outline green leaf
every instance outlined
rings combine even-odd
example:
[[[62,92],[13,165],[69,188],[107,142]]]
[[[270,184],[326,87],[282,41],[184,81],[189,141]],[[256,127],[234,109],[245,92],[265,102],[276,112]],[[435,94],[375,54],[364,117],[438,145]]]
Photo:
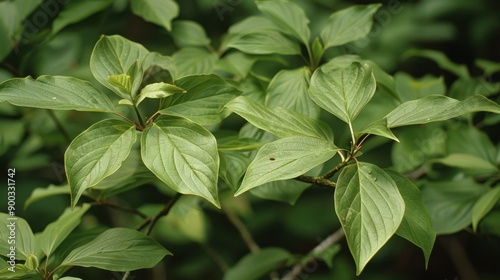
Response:
[[[171,24],[172,20],[178,16],[179,12],[179,8],[176,2],[172,0],[130,0],[131,4],[132,12],[147,21],[161,26],[170,32],[171,28]]]
[[[102,36],[96,44],[93,50],[90,60],[90,68],[94,77],[103,85],[111,90],[123,98],[130,99],[130,93],[135,94],[141,83],[142,79],[142,67],[145,59],[148,55],[149,51],[141,45],[128,40],[118,35]],[[116,87],[108,81],[108,77],[122,74],[129,74],[132,82],[132,88],[130,92],[125,92],[118,87]]]
[[[428,267],[429,260],[433,247],[436,238],[436,234],[432,226],[430,215],[422,199],[421,193],[417,186],[411,181],[399,173],[397,172],[388,170],[387,173],[395,182],[404,200],[406,206],[406,210],[402,221],[396,233],[422,249],[425,259],[425,266]]]
[[[30,77],[9,79],[0,85],[0,101],[6,101],[14,105],[19,106],[57,110],[97,111],[98,112],[114,112],[115,110],[113,105],[108,97],[89,82],[71,77],[55,76],[40,76],[35,80]]]
[[[382,5],[380,4],[373,4],[369,5],[355,5],[337,12],[331,15],[328,20],[325,27],[321,32],[321,37],[324,43],[324,48],[326,49],[335,46],[341,45],[360,39],[368,35],[372,27],[373,22],[372,17]]]
[[[297,43],[278,32],[274,31],[269,31],[265,32],[257,32],[230,37],[227,47],[234,48],[246,53],[260,55],[267,54],[296,55],[301,53],[300,47]]]
[[[464,65],[457,64],[449,60],[447,56],[443,53],[438,51],[432,50],[421,50],[413,49],[406,52],[403,56],[404,59],[408,59],[408,58],[417,56],[427,58],[432,60],[438,64],[441,68],[446,70],[462,78],[466,79],[470,78],[470,76],[467,67]]]
[[[470,178],[461,179],[453,181],[429,182],[425,182],[421,190],[423,199],[429,211],[433,226],[437,234],[453,234],[466,228],[471,225],[472,210],[477,201],[482,195],[488,191],[487,187],[476,183]]]
[[[447,135],[447,132],[442,128],[440,124],[430,124],[423,126],[405,127],[398,129],[398,139],[400,139],[400,143],[395,143],[390,154],[394,169],[403,174],[411,172],[417,169],[433,158],[441,157],[446,154],[446,147],[445,143]]]
[[[15,245],[15,258],[18,260],[26,260],[31,255],[36,253],[35,249],[36,246],[35,237],[28,223],[23,218],[9,215],[5,213],[0,213],[0,235],[2,242],[0,242],[0,255],[9,258],[11,257],[7,255],[11,253],[10,247]],[[16,233],[11,233],[13,229]]]
[[[250,16],[230,26],[228,32],[230,36],[233,35],[240,34],[238,35],[247,34],[261,32],[266,32],[271,31],[278,32],[283,30],[273,22],[267,18],[259,16]]]
[[[497,186],[482,195],[475,203],[472,209],[472,222],[473,230],[477,232],[477,226],[481,220],[489,213],[500,199],[500,186]]]
[[[25,202],[25,203],[24,207],[26,208],[34,202],[35,202],[44,198],[50,197],[56,195],[60,195],[65,194],[70,195],[71,191],[68,185],[57,186],[53,185],[50,185],[46,188],[35,188],[29,197]]]
[[[239,195],[247,191],[266,183],[274,181],[290,179],[294,178],[303,174],[333,157],[339,149],[332,143],[319,139],[307,137],[289,137],[264,145],[258,152],[255,158],[248,167],[246,174],[240,187],[234,195]]]
[[[176,67],[178,71],[178,77],[183,77],[189,75],[211,74],[218,59],[217,53],[212,53],[207,50],[199,48],[190,47],[186,47],[181,49],[173,54],[172,58]]]
[[[240,52],[233,52],[229,53],[219,60],[218,59],[215,71],[219,72],[228,73],[234,75],[235,80],[239,79],[243,79],[247,77],[251,73],[251,69],[256,62],[257,58]]]
[[[25,130],[25,123],[21,120],[14,120],[6,118],[0,120],[0,126],[2,129],[0,132],[0,156],[4,154],[7,151],[13,146],[21,143],[24,136]],[[12,106],[7,103],[0,103],[0,106],[5,105]]]
[[[132,88],[132,84],[130,78],[131,78],[129,75],[125,74],[121,74],[117,75],[113,75],[108,77],[108,83],[116,87],[121,91],[127,93],[127,92],[131,92]]]
[[[256,1],[257,6],[260,11],[269,16],[282,32],[292,35],[303,43],[307,45],[309,44],[310,36],[310,31],[308,27],[309,20],[301,8],[293,2],[285,0],[266,1],[260,0],[262,1]]]
[[[401,72],[394,75],[396,90],[398,95],[403,102],[412,100],[420,98],[431,95],[444,95],[446,91],[446,87],[443,76],[438,78],[430,76],[425,76],[420,79],[416,79],[405,73]]]
[[[144,70],[143,85],[160,82],[173,82],[178,75],[176,66],[175,66],[173,58],[168,56],[165,56],[155,52],[150,52],[146,58],[143,65]]]
[[[472,154],[460,153],[452,153],[443,158],[433,160],[432,162],[440,163],[448,166],[466,169],[476,170],[481,172],[490,173],[494,173],[499,171],[497,166],[496,166],[490,162]]]
[[[497,72],[500,72],[500,63],[492,61],[480,59],[476,59],[475,61],[475,65],[483,70],[484,73],[483,76],[488,77]]]
[[[268,273],[279,267],[293,257],[290,253],[283,249],[279,248],[265,248],[257,252],[251,253],[245,256],[234,266],[227,271],[224,276],[223,280],[254,280],[259,279]]]
[[[399,142],[399,140],[392,132],[387,126],[387,119],[383,119],[379,120],[372,123],[367,126],[363,129],[359,131],[356,131],[355,135],[356,139],[359,139],[362,135],[367,134],[371,134],[380,136],[388,138],[393,140]]]
[[[72,24],[77,23],[102,10],[106,8],[111,5],[115,1],[111,0],[98,1],[78,0],[69,1],[63,3],[65,3],[63,10],[59,13],[55,19],[52,24],[52,33],[55,34],[57,33],[67,26]],[[49,4],[48,10],[55,9],[55,11],[50,11],[56,13],[63,7],[56,4],[56,8],[51,8]]]
[[[41,234],[39,238],[39,242],[41,249],[47,257],[51,256],[52,254],[57,248],[71,232],[75,228],[80,224],[80,220],[83,215],[90,208],[90,204],[86,204],[81,207],[79,207],[73,210],[67,208],[64,213],[54,222],[46,226],[44,230]]]
[[[28,256],[24,264],[28,270],[37,270],[39,266],[39,262],[38,257],[34,254],[32,254]]]
[[[320,109],[316,103],[314,103],[307,93],[309,86],[309,82],[311,75],[310,71],[306,66],[301,68],[292,70],[282,70],[276,74],[269,84],[266,97],[266,105],[270,107],[284,107],[282,108],[293,110],[303,115],[313,118],[319,118]]]
[[[490,163],[490,170],[492,170],[491,166],[497,167],[498,161],[495,155],[497,153],[497,149],[490,139],[488,134],[473,126],[469,125],[455,125],[455,126],[450,129],[447,134],[448,136],[446,140],[447,151],[451,154],[458,153],[464,153],[472,155],[482,160]],[[487,163],[483,163],[484,167]]]
[[[224,151],[219,151],[220,161],[220,172],[219,176],[226,182],[233,191],[237,190],[240,184],[240,181],[244,174],[250,163],[250,159],[244,154],[240,152]]]
[[[74,207],[85,190],[96,185],[105,178],[117,171],[129,154],[133,144],[136,142],[136,134],[135,127],[129,123],[123,121],[111,119],[107,119],[99,122],[93,125],[76,137],[71,143],[65,153],[65,167],[71,191],[71,205]]]
[[[433,95],[414,100],[405,102],[393,110],[386,116],[389,128],[418,124],[421,124],[446,120],[470,113],[481,111],[496,113],[500,113],[500,106],[496,103],[482,96],[477,95],[470,97],[465,100],[461,101],[441,95]]]
[[[137,99],[136,103],[137,105],[141,102],[146,98],[163,98],[171,96],[178,93],[186,93],[187,91],[181,88],[174,85],[162,82],[158,83],[156,83],[150,84],[143,88],[140,93]]]
[[[160,118],[144,130],[141,140],[141,151],[142,158],[146,166],[161,180],[171,188],[180,193],[201,196],[218,207],[220,207],[217,189],[217,184],[219,165],[219,156],[217,150],[217,143],[215,137],[206,129],[194,123],[184,119],[176,119]]]
[[[333,133],[328,125],[318,120],[307,117],[290,110],[287,110],[283,108],[276,108],[272,109],[262,105],[246,97],[240,96],[227,104],[226,107],[237,114],[244,118],[249,122],[259,128],[269,132],[281,138],[297,136],[305,136],[323,139],[329,142],[333,142]]]
[[[174,41],[179,48],[188,47],[207,46],[210,44],[210,40],[207,36],[203,27],[199,24],[197,22],[184,20],[178,20],[173,23],[172,30],[172,34]]]
[[[122,272],[154,267],[159,262],[167,255],[171,255],[171,253],[154,240],[142,233],[128,228],[113,228],[106,231],[90,242],[73,250],[65,259],[60,266],[70,266],[93,267],[114,271],[122,271]]]
[[[358,164],[350,165],[344,168],[339,176],[334,196],[335,204],[335,210],[345,232],[350,251],[353,256],[356,263],[356,270],[358,275],[360,274],[368,262],[375,254],[389,239],[397,230],[401,222],[405,212],[405,204],[395,182],[390,176],[377,166],[372,164],[359,162]]]
[[[337,117],[347,123],[351,123],[357,116],[374,95],[376,87],[376,82],[372,72],[371,68],[368,64],[355,62],[348,67],[337,69],[327,72],[323,72],[321,68],[315,71],[311,79],[311,84],[309,90],[309,96],[321,107]]]
[[[334,265],[333,260],[336,255],[341,251],[341,247],[340,244],[333,244],[328,247],[324,248],[324,250],[318,250],[319,252],[315,250],[306,256],[301,262],[304,267],[306,267],[307,263],[313,259],[319,259],[325,262],[330,269],[334,269]]]
[[[201,125],[210,125],[218,123],[228,116],[230,112],[224,110],[224,106],[231,100],[235,98],[240,92],[216,75],[195,75],[191,76],[187,76],[176,81],[174,85],[187,91],[185,94],[179,94],[169,97],[164,100],[164,109],[160,110],[161,114],[186,118]]]
[[[11,280],[9,279],[16,280],[22,279],[33,280],[37,280],[41,279],[34,270],[31,270],[28,268],[23,264],[16,264],[14,272],[5,268],[0,270],[0,278],[6,280]]]
[[[305,190],[311,186],[311,184],[306,183],[294,180],[285,180],[281,181],[274,181],[266,183],[256,188],[250,190],[251,194],[262,199],[276,201],[286,203],[293,206],[297,201]],[[320,165],[312,170],[318,169],[318,167],[323,167]]]
[[[23,21],[29,15],[42,3],[42,0],[20,0],[16,1],[0,1],[0,42],[4,42],[0,46],[0,61],[3,61],[6,56],[10,53],[13,47],[17,45],[19,29]],[[29,37],[26,37],[21,39],[28,41]]]
[[[66,277],[60,278],[58,279],[61,280],[83,280],[83,279],[75,277],[67,276]]]

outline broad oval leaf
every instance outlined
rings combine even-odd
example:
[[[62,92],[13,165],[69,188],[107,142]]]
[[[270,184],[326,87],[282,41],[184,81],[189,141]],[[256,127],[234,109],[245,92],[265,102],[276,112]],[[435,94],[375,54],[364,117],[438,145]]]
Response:
[[[370,31],[372,27],[373,21],[372,17],[383,4],[371,4],[369,5],[355,5],[337,12],[331,15],[328,20],[325,27],[321,33],[321,37],[324,43],[326,49],[335,46],[342,45],[365,37]]]
[[[420,98],[431,95],[444,95],[446,91],[446,87],[445,82],[443,77],[425,76],[419,79],[414,78],[408,74],[401,72],[397,72],[394,77],[395,88],[400,99],[404,102]]]
[[[310,31],[308,27],[309,20],[301,8],[293,2],[284,0],[272,1],[266,0],[256,1],[258,9],[270,17],[273,21],[280,29],[284,33],[292,35],[306,45],[309,44],[310,35]]]
[[[42,8],[45,12],[49,13],[50,16],[55,18],[52,24],[52,33],[55,34],[57,33],[67,26],[76,23],[80,22],[92,15],[102,10],[111,5],[115,1],[111,0],[102,0],[100,1],[67,1],[65,2],[61,1],[57,1],[61,4],[65,3],[64,7],[57,5],[56,2],[50,2],[56,6],[51,8],[49,2],[47,6],[42,6]],[[57,12],[61,9],[63,10],[59,13]],[[54,8],[56,10],[49,11]]]
[[[255,158],[248,167],[242,183],[235,195],[239,195],[247,191],[266,183],[274,181],[291,179],[304,174],[315,167],[325,162],[334,156],[339,149],[332,143],[320,139],[308,137],[289,137],[272,142],[265,145],[259,150]]]
[[[31,194],[26,200],[24,206],[26,208],[33,203],[39,200],[49,197],[57,195],[70,195],[71,192],[68,184],[59,186],[53,185],[52,184],[45,188],[37,188],[33,190]],[[53,168],[55,168],[54,165]]]
[[[473,230],[476,231],[479,223],[484,216],[489,213],[500,199],[500,186],[497,186],[484,194],[477,200],[472,209],[472,222]]]
[[[357,116],[374,95],[376,87],[376,82],[370,66],[365,63],[354,62],[349,67],[336,69],[328,72],[323,72],[321,68],[315,71],[311,79],[311,84],[309,90],[309,96],[321,107],[346,123],[351,123]]]
[[[303,115],[313,118],[319,118],[320,110],[319,106],[310,98],[307,92],[308,91],[311,74],[310,70],[306,67],[292,70],[282,70],[275,75],[269,84],[266,97],[266,105],[270,107],[281,107],[293,110]]]
[[[389,239],[397,230],[403,218],[405,211],[405,204],[396,184],[390,176],[377,166],[372,164],[359,162],[358,164],[350,165],[345,167],[339,176],[334,196],[336,214],[339,218],[346,235],[348,245],[356,263],[358,276],[362,271],[368,262],[375,254]]]
[[[278,268],[294,256],[282,248],[265,248],[257,252],[251,253],[245,256],[234,266],[226,272],[223,279],[226,280],[250,280],[259,279],[268,273]]]
[[[176,119],[160,118],[144,130],[141,139],[141,156],[146,166],[161,180],[171,188],[180,193],[201,196],[218,207],[220,207],[218,198],[217,185],[219,165],[219,155],[217,149],[217,143],[215,137],[206,129],[188,120],[182,119]]]
[[[410,180],[397,172],[389,170],[387,172],[395,182],[405,202],[406,210],[401,223],[396,233],[422,249],[425,259],[425,266],[427,267],[434,243],[436,238],[436,234],[432,226],[430,215],[428,210],[423,202],[421,193],[418,187]]]
[[[449,97],[438,95],[431,95],[415,100],[409,101],[402,104],[389,113],[386,117],[390,128],[402,126],[427,123],[447,120],[453,118],[469,113],[481,111],[496,113],[500,113],[500,106],[496,103],[483,96],[478,95],[470,97],[462,101],[457,100]]]
[[[178,77],[183,77],[188,75],[211,74],[213,70],[218,59],[217,53],[212,53],[205,49],[192,47],[185,47],[176,52],[172,56],[173,61],[178,71]]]
[[[410,57],[418,56],[430,59],[437,63],[441,68],[446,70],[464,79],[469,79],[470,75],[466,65],[457,64],[449,60],[449,59],[444,53],[437,51],[433,50],[417,49],[411,49],[406,52],[403,56],[404,60]]]
[[[129,123],[120,120],[108,119],[99,122],[93,125],[83,132],[72,141],[65,153],[65,168],[71,191],[71,206],[75,206],[83,192],[87,189],[97,185],[100,181],[116,172],[130,153],[132,146],[136,141],[136,131],[134,126]]]
[[[499,171],[498,167],[493,164],[485,159],[481,158],[474,154],[460,153],[449,153],[446,157],[432,160],[432,162],[440,163],[447,166],[454,167],[471,170],[482,173],[487,174],[495,173]]]
[[[278,32],[274,31],[268,31],[266,32],[259,32],[240,35],[236,36],[232,36],[227,44],[227,47],[235,48],[245,53],[258,55],[267,54],[296,55],[301,53],[300,47],[297,43]]]
[[[176,81],[175,85],[180,88],[184,89],[186,93],[174,95],[165,99],[164,104],[164,109],[160,110],[160,114],[183,117],[201,125],[210,125],[218,123],[228,116],[230,112],[224,110],[224,106],[241,92],[216,75],[194,75],[192,76],[187,76]]]
[[[42,251],[44,252],[47,257],[51,256],[51,255],[70,233],[75,228],[80,224],[80,220],[83,215],[90,208],[90,204],[85,204],[81,207],[79,207],[72,210],[67,208],[64,213],[55,221],[46,226],[44,230],[41,234],[38,240]]]
[[[178,20],[173,23],[172,34],[174,40],[177,46],[181,48],[184,47],[188,47],[207,46],[210,44],[210,40],[207,36],[203,27],[199,24],[197,22],[184,20]]]
[[[424,202],[429,210],[433,227],[437,234],[451,234],[467,228],[471,223],[472,209],[480,197],[489,190],[487,186],[478,184],[469,178],[452,181],[425,182],[421,190]]]
[[[73,250],[64,260],[60,266],[70,266],[93,267],[114,271],[122,271],[122,272],[154,267],[158,263],[167,255],[171,255],[171,253],[154,240],[142,233],[128,228],[113,228],[104,232],[88,243]]]
[[[330,127],[326,124],[318,120],[310,118],[290,110],[287,110],[283,108],[276,108],[272,109],[258,103],[246,97],[240,96],[230,102],[225,106],[229,109],[242,117],[255,126],[261,129],[269,132],[281,138],[297,136],[305,136],[323,139],[330,142],[333,142],[333,133]]]
[[[9,215],[5,213],[0,213],[0,235],[2,242],[0,242],[0,255],[9,258],[11,257],[6,255],[11,253],[10,246],[15,245],[15,258],[18,260],[25,260],[31,255],[36,253],[36,244],[35,237],[28,223],[23,218]],[[15,231],[14,235],[10,232],[13,230]],[[15,240],[15,244],[13,244],[11,240]]]
[[[59,110],[95,111],[100,112],[115,112],[114,106],[108,97],[89,82],[72,77],[54,76],[40,76],[35,80],[30,77],[9,79],[0,85],[0,101],[6,101],[14,105],[19,106]]]
[[[301,196],[304,191],[311,186],[311,184],[302,182],[295,180],[285,180],[281,181],[274,181],[266,183],[256,188],[254,188],[249,192],[253,195],[262,199],[276,201],[286,203],[293,206]],[[317,167],[323,167],[321,165]]]
[[[131,4],[132,12],[147,21],[161,26],[170,32],[171,28],[171,21],[178,16],[179,8],[176,2],[172,0],[130,0]]]
[[[130,98],[129,93],[135,94],[141,83],[142,79],[142,68],[145,58],[148,56],[149,52],[146,48],[139,44],[126,39],[118,35],[102,36],[96,44],[93,50],[90,60],[90,68],[93,75],[100,83],[114,92],[123,98]],[[132,88],[130,92],[125,92],[108,81],[109,77],[122,74],[129,74],[132,82]],[[134,67],[139,69],[134,69]]]

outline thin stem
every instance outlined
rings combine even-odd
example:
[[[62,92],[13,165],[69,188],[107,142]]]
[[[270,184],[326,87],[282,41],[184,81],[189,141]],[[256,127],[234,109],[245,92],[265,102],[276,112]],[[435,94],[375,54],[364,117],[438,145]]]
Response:
[[[162,217],[167,215],[173,206],[182,195],[183,194],[177,193],[173,198],[166,202],[164,208],[154,216],[150,217],[147,219],[136,228],[137,231],[141,231],[143,229],[147,226],[148,227],[146,233],[148,235],[150,234],[154,226],[158,220]]]
[[[127,270],[123,275],[122,280],[127,280],[130,274],[129,270],[128,272]]]
[[[100,201],[96,203],[91,203],[94,205],[98,205],[105,206],[122,211],[134,214],[141,217],[141,218],[145,219],[149,218],[145,214],[136,209],[127,207],[120,205],[114,204],[107,201]]]
[[[63,136],[68,145],[70,144],[72,140],[69,134],[60,121],[55,114],[53,110],[47,110],[51,119],[53,120],[56,126],[59,131]]]
[[[298,279],[304,267],[306,267],[308,263],[314,260],[315,258],[314,256],[319,254],[325,251],[330,249],[333,245],[339,242],[345,235],[345,234],[342,228],[340,228],[329,236],[318,245],[309,252],[309,257],[303,261],[300,262],[295,265],[290,272],[285,275],[281,280],[291,280]]]
[[[357,145],[356,146],[356,142],[353,128],[351,122],[348,122],[351,135],[352,142],[351,145],[351,154],[353,154],[355,150]]]
[[[254,240],[251,234],[247,228],[241,220],[231,211],[226,209],[224,212],[230,221],[236,228],[239,231],[240,235],[247,246],[251,252],[257,252],[261,249],[260,248]]]
[[[344,156],[340,150],[336,153],[338,153],[342,160],[342,162],[345,162],[346,160],[345,156]]]
[[[158,111],[154,113],[146,122],[146,124],[148,124],[159,114],[161,113]]]
[[[115,112],[112,112],[116,115],[124,119],[132,124],[135,124],[133,125],[138,126],[138,124],[129,118],[119,113]]]
[[[140,125],[144,128],[145,126],[144,120],[137,106],[134,105],[133,108],[134,106],[134,110],[137,116],[137,117],[139,120]]]

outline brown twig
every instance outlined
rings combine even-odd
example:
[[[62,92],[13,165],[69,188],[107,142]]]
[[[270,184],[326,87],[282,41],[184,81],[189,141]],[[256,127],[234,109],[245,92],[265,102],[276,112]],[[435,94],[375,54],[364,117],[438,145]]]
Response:
[[[183,194],[177,193],[173,198],[166,202],[164,208],[159,212],[155,215],[147,219],[136,228],[136,230],[140,231],[146,227],[147,225],[146,235],[149,235],[157,221],[162,217],[167,215],[173,206],[182,195]]]
[[[329,236],[314,248],[310,251],[309,256],[307,259],[298,263],[293,267],[291,271],[286,274],[281,280],[293,280],[298,278],[301,273],[303,269],[307,264],[315,259],[314,256],[319,254],[329,249],[333,245],[339,242],[345,235],[345,234],[342,228],[340,228]]]
[[[257,252],[261,249],[260,248],[254,240],[251,234],[247,228],[244,224],[232,211],[225,209],[224,212],[226,216],[227,216],[229,220],[236,228],[239,231],[240,235],[247,246],[251,252]]]

